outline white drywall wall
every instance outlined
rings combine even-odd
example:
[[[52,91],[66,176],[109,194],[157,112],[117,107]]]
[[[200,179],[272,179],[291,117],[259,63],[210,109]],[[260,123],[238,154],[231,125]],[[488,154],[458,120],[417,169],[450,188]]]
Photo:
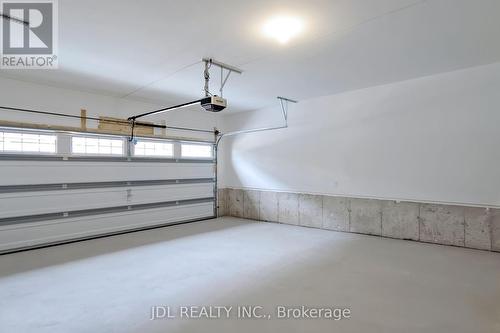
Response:
[[[338,195],[500,206],[500,63],[345,93],[302,101],[298,104],[290,106],[288,129],[223,138],[220,173],[222,186]],[[223,129],[230,130],[280,124],[280,108],[276,108],[225,116]]]
[[[125,118],[129,116],[154,110],[168,105],[155,105],[122,98],[53,87],[16,80],[0,78],[0,105],[13,107],[80,115],[80,109],[87,109],[88,116],[111,116]],[[167,120],[167,125],[206,129],[213,129],[217,124],[216,115],[202,110],[196,107],[191,107],[169,112],[142,119],[146,121],[156,121]],[[80,119],[65,118],[10,111],[0,109],[0,120],[31,122],[54,125],[80,126]],[[200,135],[196,133],[183,131],[169,131],[168,134],[209,139],[213,139],[213,135]],[[88,127],[96,127],[98,123],[89,121]]]

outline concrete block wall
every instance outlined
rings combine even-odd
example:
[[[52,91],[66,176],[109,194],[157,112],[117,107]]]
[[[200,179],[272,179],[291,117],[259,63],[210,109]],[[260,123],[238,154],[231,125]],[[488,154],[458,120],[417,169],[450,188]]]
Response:
[[[386,200],[364,199],[293,193],[235,189],[219,189],[219,216],[231,216],[269,222],[273,222],[338,231],[349,232],[431,243],[500,252],[500,209],[494,209],[436,204],[390,201]]]

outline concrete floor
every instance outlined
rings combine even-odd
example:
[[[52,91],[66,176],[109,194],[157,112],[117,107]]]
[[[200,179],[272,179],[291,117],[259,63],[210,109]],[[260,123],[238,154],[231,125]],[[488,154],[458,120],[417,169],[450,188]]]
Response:
[[[500,254],[473,250],[276,224],[258,223],[232,218],[214,220],[141,232],[8,255],[0,256],[0,332],[25,332],[306,332],[500,332]],[[237,319],[235,315],[228,319],[177,319],[150,320],[150,312],[153,305],[169,305],[174,312],[182,305],[218,306],[259,305],[272,315],[271,319]],[[276,305],[351,308],[351,318],[339,321],[308,319],[274,319]]]

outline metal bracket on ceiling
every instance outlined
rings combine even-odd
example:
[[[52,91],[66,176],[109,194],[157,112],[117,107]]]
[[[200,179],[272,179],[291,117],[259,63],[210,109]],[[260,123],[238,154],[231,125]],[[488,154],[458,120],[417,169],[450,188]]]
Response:
[[[298,103],[298,101],[290,99],[284,97],[278,96],[277,99],[279,100],[285,123],[286,127],[288,124],[288,107],[289,103]]]
[[[277,99],[279,100],[283,117],[284,119],[284,124],[279,126],[267,127],[251,129],[241,130],[223,133],[219,135],[216,141],[216,145],[217,147],[223,137],[233,136],[236,135],[252,133],[265,131],[283,129],[288,128],[288,107],[289,103],[298,103],[298,101],[283,97],[278,96]]]
[[[229,77],[232,72],[239,74],[243,74],[243,70],[231,65],[226,64],[215,60],[211,58],[203,58],[202,60],[205,64],[204,76],[205,82],[204,88],[205,96],[210,96],[209,87],[209,81],[210,77],[209,70],[213,64],[214,65],[220,68],[220,87],[219,91],[220,93],[220,97],[223,97],[223,90],[226,83]],[[225,75],[224,71],[228,71]]]

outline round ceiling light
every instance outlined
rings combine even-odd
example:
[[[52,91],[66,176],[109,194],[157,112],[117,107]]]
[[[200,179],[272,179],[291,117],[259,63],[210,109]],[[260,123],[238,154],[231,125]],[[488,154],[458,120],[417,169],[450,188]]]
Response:
[[[277,40],[280,44],[285,44],[298,35],[303,31],[304,27],[304,23],[299,18],[290,16],[277,16],[268,20],[264,25],[262,31],[264,35],[270,38]]]

